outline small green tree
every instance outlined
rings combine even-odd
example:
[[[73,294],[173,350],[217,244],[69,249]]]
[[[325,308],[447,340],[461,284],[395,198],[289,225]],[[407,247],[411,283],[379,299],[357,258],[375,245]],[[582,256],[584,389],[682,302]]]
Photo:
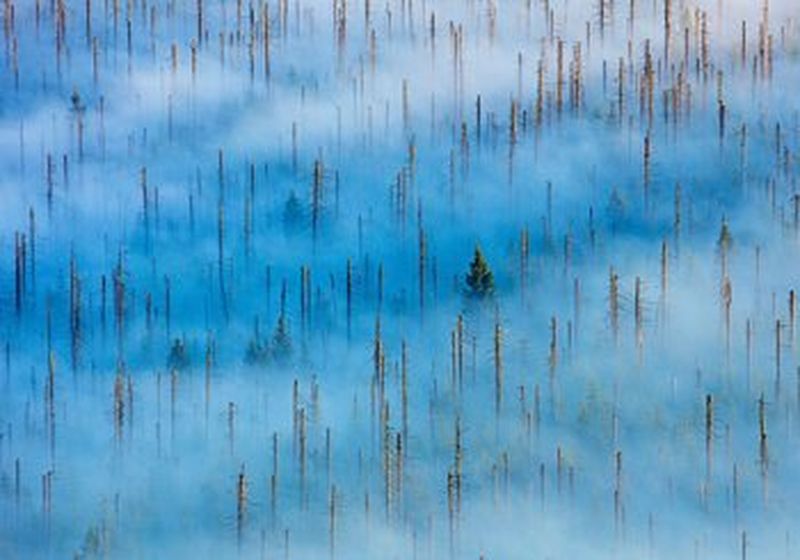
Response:
[[[470,264],[470,269],[465,279],[467,288],[466,291],[470,297],[481,299],[491,296],[494,292],[494,276],[479,246],[476,246],[473,258]]]

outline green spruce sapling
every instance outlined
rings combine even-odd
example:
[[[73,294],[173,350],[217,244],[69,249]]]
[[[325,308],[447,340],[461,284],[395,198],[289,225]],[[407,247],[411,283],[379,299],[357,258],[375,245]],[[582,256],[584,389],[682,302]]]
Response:
[[[473,258],[470,264],[470,269],[465,278],[466,284],[466,294],[470,297],[479,299],[483,299],[492,296],[494,292],[494,276],[479,246],[476,246]]]

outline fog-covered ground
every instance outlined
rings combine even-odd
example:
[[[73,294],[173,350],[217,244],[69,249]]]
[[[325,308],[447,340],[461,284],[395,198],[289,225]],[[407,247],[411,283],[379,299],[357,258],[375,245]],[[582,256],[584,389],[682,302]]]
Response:
[[[800,11],[794,0],[152,0],[4,0],[0,98],[0,558],[539,559],[790,559],[800,556],[800,369],[796,290],[800,276],[800,101]],[[477,247],[489,269],[473,266]]]

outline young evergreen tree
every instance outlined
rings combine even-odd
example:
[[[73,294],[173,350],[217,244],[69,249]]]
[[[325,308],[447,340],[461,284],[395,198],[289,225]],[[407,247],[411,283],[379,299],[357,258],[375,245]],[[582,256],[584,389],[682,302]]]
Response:
[[[467,295],[474,298],[483,299],[494,294],[494,276],[480,248],[476,246],[473,258],[470,264],[470,269],[465,279]]]

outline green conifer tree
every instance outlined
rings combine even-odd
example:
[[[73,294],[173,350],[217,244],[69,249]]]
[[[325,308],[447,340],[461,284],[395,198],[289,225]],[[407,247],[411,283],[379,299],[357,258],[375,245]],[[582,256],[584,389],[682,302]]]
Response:
[[[494,292],[494,276],[479,246],[476,246],[473,258],[470,264],[470,268],[469,272],[466,276],[467,295],[471,297],[482,299],[491,296]]]

